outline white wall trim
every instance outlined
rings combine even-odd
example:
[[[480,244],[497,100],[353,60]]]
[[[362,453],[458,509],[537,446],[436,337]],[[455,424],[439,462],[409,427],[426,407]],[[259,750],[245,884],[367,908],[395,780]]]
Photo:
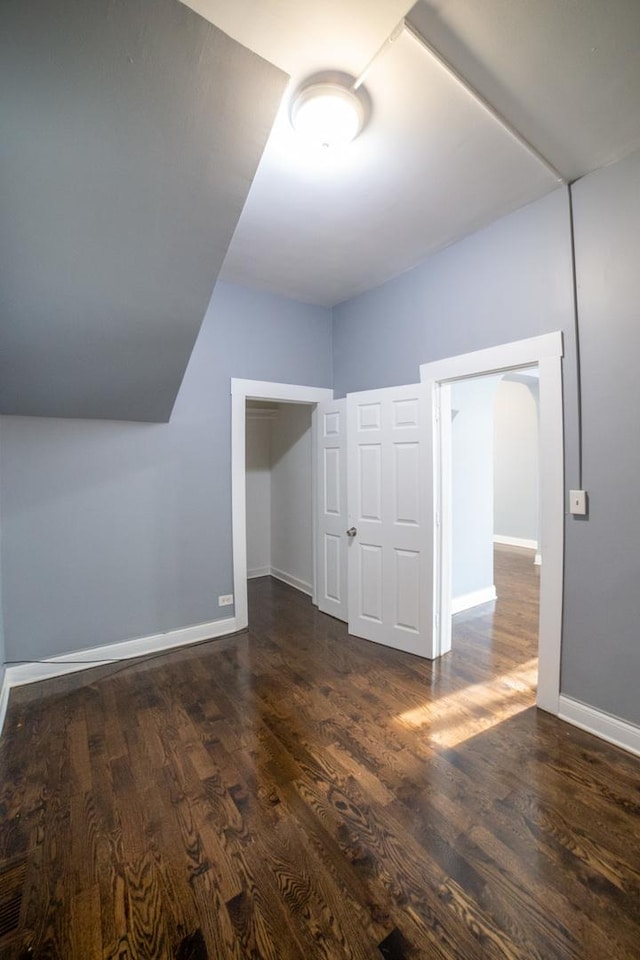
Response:
[[[562,332],[557,331],[536,337],[525,339],[443,359],[420,365],[421,381],[432,380],[440,382],[448,382],[469,377],[501,371],[539,363],[543,359],[563,356]]]
[[[258,568],[248,569],[247,572],[247,579],[254,579],[272,575],[271,574],[271,566],[263,566]]]
[[[39,662],[30,662],[7,666],[0,698],[0,735],[2,730],[11,688],[113,663],[140,657],[236,633],[238,629],[235,617],[208,622],[149,636],[127,640],[59,655]]]
[[[559,712],[563,587],[564,537],[564,448],[562,389],[562,332],[551,333],[421,365],[420,370],[421,380],[427,385],[432,407],[431,420],[434,454],[433,488],[430,493],[433,509],[433,553],[437,578],[434,589],[434,638],[432,656],[439,656],[451,648],[451,523],[449,474],[451,419],[450,384],[455,380],[538,364],[540,383],[540,552],[544,557],[540,578],[540,598],[537,705],[554,714]]]
[[[559,718],[631,753],[640,756],[640,727],[597,709],[562,694],[559,699]]]
[[[453,615],[483,604],[497,600],[497,595],[495,585],[452,598],[451,605],[451,614]]]
[[[274,567],[268,566],[247,570],[247,579],[253,579],[271,576],[293,587],[303,593],[309,596],[313,596],[313,585],[284,571]]]
[[[244,629],[248,624],[247,580],[246,523],[246,399],[253,399],[295,403],[312,404],[333,399],[333,389],[281,383],[231,378],[231,450],[232,472],[232,530],[235,615],[238,630]]]
[[[524,548],[528,549],[537,550],[538,546],[538,541],[533,539],[520,538],[494,534],[493,539],[493,543],[504,545]]]
[[[326,388],[321,388],[274,382],[260,381],[231,378],[231,396],[241,396],[245,399],[264,400],[271,400],[279,402],[302,403],[312,404],[333,398],[333,390]]]
[[[271,567],[271,576],[287,584],[305,594],[312,597],[313,591],[312,584],[306,582],[277,568]]]
[[[10,689],[10,685],[9,678],[5,669],[5,671],[0,690],[0,735],[1,737],[8,705]]]

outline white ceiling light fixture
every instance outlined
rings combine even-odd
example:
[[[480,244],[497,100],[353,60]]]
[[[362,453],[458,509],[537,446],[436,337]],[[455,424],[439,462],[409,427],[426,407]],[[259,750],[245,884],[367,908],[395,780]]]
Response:
[[[294,130],[309,142],[325,147],[334,147],[348,144],[357,137],[364,127],[371,113],[371,102],[363,83],[365,77],[381,54],[401,36],[405,22],[401,20],[356,79],[344,73],[329,72],[315,75],[298,89],[292,99],[290,109],[290,121]]]
[[[308,141],[324,147],[333,147],[346,145],[358,136],[365,124],[365,106],[362,96],[352,86],[348,86],[336,81],[324,81],[310,84],[299,89],[293,98],[290,109],[290,120],[294,130]]]

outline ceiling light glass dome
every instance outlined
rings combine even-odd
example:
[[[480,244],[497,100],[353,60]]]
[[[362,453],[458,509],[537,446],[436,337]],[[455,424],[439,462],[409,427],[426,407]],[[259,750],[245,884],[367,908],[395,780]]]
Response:
[[[293,98],[290,113],[291,124],[296,131],[307,140],[326,147],[332,147],[346,144],[353,140],[361,131],[364,121],[364,108],[361,100],[354,90],[335,82],[325,82],[310,85],[301,89]]]

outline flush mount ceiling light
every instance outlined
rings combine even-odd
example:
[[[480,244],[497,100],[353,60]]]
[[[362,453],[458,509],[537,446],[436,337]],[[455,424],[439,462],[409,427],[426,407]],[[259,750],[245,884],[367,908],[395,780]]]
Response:
[[[365,108],[361,97],[357,91],[338,82],[328,82],[313,83],[299,90],[293,98],[290,110],[291,123],[296,132],[309,141],[325,147],[344,145],[355,139],[362,129],[365,118]]]

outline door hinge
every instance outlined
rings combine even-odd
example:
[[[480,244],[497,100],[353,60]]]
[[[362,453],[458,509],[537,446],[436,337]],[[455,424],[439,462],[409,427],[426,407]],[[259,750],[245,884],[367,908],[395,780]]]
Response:
[[[436,511],[435,516],[435,523],[436,527],[440,528],[440,515],[439,511]]]

